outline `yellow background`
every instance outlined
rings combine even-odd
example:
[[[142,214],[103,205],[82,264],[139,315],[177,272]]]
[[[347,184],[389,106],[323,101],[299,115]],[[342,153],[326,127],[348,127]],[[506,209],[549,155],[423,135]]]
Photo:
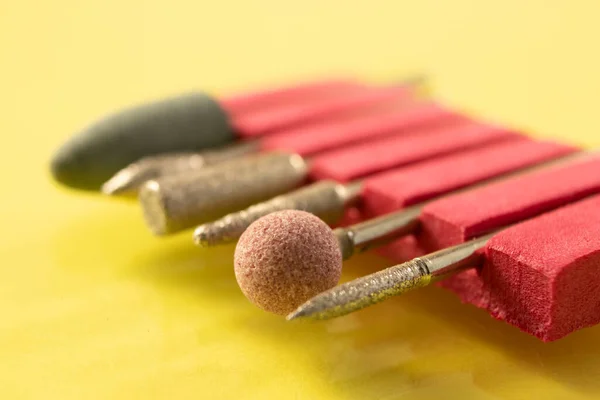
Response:
[[[398,398],[565,399],[588,398],[600,393],[600,327],[583,330],[557,342],[546,345],[492,318],[439,289],[430,287],[345,318],[321,324],[290,324],[251,306],[239,292],[232,271],[232,247],[203,252],[191,245],[189,233],[161,240],[148,234],[135,204],[67,190],[50,182],[47,163],[54,149],[73,132],[106,113],[128,105],[196,88],[222,93],[323,74],[349,72],[373,80],[397,79],[411,72],[427,72],[436,96],[477,115],[530,130],[532,135],[557,138],[591,147],[600,144],[598,103],[600,60],[598,53],[600,1],[373,0],[365,1],[332,0],[174,1],[2,1],[0,5],[0,131],[2,136],[0,222],[0,397],[4,399],[173,398],[216,399],[394,399]],[[367,254],[348,263],[344,280],[385,264],[382,259]]]

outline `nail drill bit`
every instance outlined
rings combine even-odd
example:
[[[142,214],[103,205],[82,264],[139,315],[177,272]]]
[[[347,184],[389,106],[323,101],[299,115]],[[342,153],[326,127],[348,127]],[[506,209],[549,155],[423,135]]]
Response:
[[[477,275],[478,283],[472,295],[485,298],[477,306],[485,309],[498,319],[506,321],[545,341],[555,340],[579,329],[597,324],[600,320],[599,296],[600,281],[596,272],[600,261],[600,212],[600,195],[589,194],[583,197],[506,226],[478,238],[416,258],[412,260],[337,286],[310,299],[287,316],[287,320],[304,319],[322,320],[343,316],[437,281],[443,281],[467,269],[482,268]]]
[[[337,284],[341,275],[341,255],[335,239],[330,233],[329,227],[320,219],[309,213],[296,210],[288,210],[270,214],[252,225],[241,237],[235,253],[235,276],[241,290],[250,301],[266,311],[281,315],[286,315],[311,297]],[[286,229],[291,222],[299,228],[292,231]]]
[[[283,190],[288,191],[301,185],[305,181],[307,166],[305,162],[299,155],[275,152],[267,155],[251,156],[241,160],[234,160],[188,174],[172,176],[146,182],[140,191],[139,198],[146,223],[155,235],[164,235],[178,232],[196,224],[196,220],[204,222],[213,220],[233,211],[245,208],[252,204],[277,195]]]
[[[600,159],[589,152],[569,163],[558,163],[552,168],[539,170],[532,174],[523,175],[513,179],[505,180],[457,195],[450,196],[426,205],[416,217],[424,231],[431,235],[431,230],[442,223],[449,227],[453,226],[453,214],[459,213],[458,221],[462,221],[461,212],[467,215],[476,214],[475,218],[456,227],[462,232],[471,231],[464,239],[481,234],[486,235],[479,239],[454,246],[368,276],[333,289],[312,299],[291,315],[291,319],[302,316],[321,319],[343,315],[428,283],[432,277],[446,276],[449,271],[461,270],[476,265],[477,261],[470,258],[473,252],[485,244],[485,239],[491,237],[490,231],[498,231],[531,219],[594,195],[600,191],[600,178],[596,172],[600,164]],[[348,242],[347,248],[351,249],[363,243],[375,243],[376,239],[387,235],[392,230],[381,228],[381,221],[386,221],[386,216],[367,222],[371,228],[366,235],[361,235],[359,230],[342,231],[336,230],[341,243]],[[449,228],[438,231],[438,236],[446,235]],[[475,202],[480,205],[477,210],[469,212]],[[343,257],[347,258],[351,253],[342,251]],[[480,226],[477,231],[473,226]]]
[[[101,190],[104,194],[113,195],[133,196],[137,195],[141,186],[148,181],[168,176],[193,172],[212,165],[246,156],[257,151],[257,142],[250,141],[236,144],[217,150],[192,153],[194,152],[171,153],[142,158],[121,170],[103,185]]]
[[[503,211],[508,214],[508,218],[498,220],[497,226],[491,226],[482,235],[515,223],[520,219],[530,218],[542,212],[561,206],[568,199],[575,200],[600,190],[600,176],[588,173],[600,164],[600,158],[586,161],[588,154],[582,153],[527,169],[527,173],[514,173],[512,179],[507,177],[496,179],[494,185],[484,184],[460,190],[461,196],[455,193],[451,196],[409,207],[403,210],[349,226],[327,231],[327,235],[322,232],[312,241],[309,247],[315,251],[320,251],[319,245],[326,247],[332,241],[337,244],[337,251],[341,256],[337,267],[341,268],[342,261],[352,257],[355,253],[388,243],[406,235],[416,233],[422,226],[422,213],[424,208],[453,197],[460,205],[461,201],[467,203],[474,194],[494,188],[507,188],[506,194],[502,197]],[[287,210],[270,214],[254,222],[242,236],[246,236],[246,240],[238,242],[235,262],[244,262],[237,259],[239,254],[252,253],[254,262],[252,268],[261,268],[260,260],[269,259],[269,268],[278,268],[296,270],[296,263],[303,263],[302,256],[294,253],[281,254],[294,247],[289,243],[283,244],[282,237],[293,236],[298,232],[311,231],[304,226],[305,221],[297,216],[307,212]],[[396,288],[401,291],[427,281],[430,273],[447,272],[447,268],[440,272],[435,272],[441,264],[434,263],[432,269],[416,269],[414,263],[390,271],[407,281]],[[541,195],[518,210],[507,209],[507,202],[521,198],[523,190],[514,187],[515,183],[518,187],[536,187]],[[285,213],[285,223],[274,232],[267,229],[256,230],[255,226],[264,226],[265,221]],[[548,190],[552,185],[553,179],[567,180],[573,176],[577,177],[570,186],[564,186],[555,190]],[[257,247],[248,237],[252,235],[259,235],[261,245]],[[343,300],[351,308],[355,306],[353,298]],[[303,246],[303,238],[299,237],[297,246]],[[391,279],[386,275],[381,275],[385,279],[381,282],[387,282]],[[276,259],[270,256],[272,251],[279,255]],[[278,292],[274,291],[271,296],[279,296]],[[440,262],[447,260],[449,256],[445,256]],[[366,304],[372,300],[362,300]],[[276,264],[279,259],[283,264]],[[423,266],[417,261],[416,266]],[[377,297],[382,294],[378,290]]]
[[[429,285],[430,283],[444,278],[451,274],[479,265],[483,256],[478,252],[493,235],[489,234],[480,238],[449,248],[441,250],[396,266],[391,267],[340,285],[319,294],[307,301],[286,317],[288,321],[302,318],[319,319],[329,319],[345,315],[350,313],[381,302],[391,297],[400,295],[412,290]]]
[[[289,210],[300,210],[308,212],[317,216],[329,224],[335,223],[342,218],[344,211],[349,205],[357,202],[360,196],[361,182],[357,182],[345,185],[334,181],[325,180],[317,182],[286,194],[277,196],[267,201],[253,205],[242,211],[229,214],[216,221],[202,225],[194,231],[194,242],[200,246],[207,247],[229,243],[236,241],[252,223],[260,218],[276,211]]]
[[[276,109],[267,114],[261,113],[246,116],[244,120],[236,122],[235,132],[242,130],[241,125],[245,125],[245,132],[266,130],[265,126],[271,126],[286,127],[296,121],[294,126],[311,126],[311,122],[317,120],[318,115],[323,118],[314,126],[317,127],[323,122],[331,122],[354,118],[362,113],[367,114],[375,112],[380,108],[387,107],[394,101],[403,96],[414,89],[407,84],[397,87],[374,88],[370,90],[365,89],[343,97],[338,96],[332,99],[327,98],[322,101],[293,107],[289,110]],[[194,171],[204,167],[209,164],[214,164],[261,151],[260,139],[245,140],[239,144],[216,150],[201,152],[187,152],[147,157],[128,166],[120,171],[103,186],[102,190],[105,194],[114,195],[127,195],[136,194],[143,183],[150,179],[155,179],[176,173],[185,173]]]
[[[286,192],[297,187],[309,177],[311,159],[295,153],[284,153],[276,151],[277,157],[270,152],[230,162],[226,168],[227,176],[223,177],[216,167],[210,168],[211,172],[189,174],[150,181],[143,186],[140,192],[141,206],[145,209],[144,213],[151,217],[146,219],[155,234],[171,234],[215,219]],[[440,108],[436,105],[426,104],[399,115],[394,114],[380,128],[379,135],[386,136],[393,135],[395,128],[416,129],[423,125],[435,125],[454,120],[455,114]],[[334,143],[343,145],[349,140],[355,142],[368,139],[372,133],[373,123],[380,124],[379,117],[366,119],[355,131],[338,131]],[[213,211],[220,209],[222,214],[204,214],[208,187],[213,192],[218,193],[219,197],[210,199],[228,207],[214,207]],[[163,206],[156,207],[158,197]],[[218,179],[223,179],[221,189]],[[152,221],[162,221],[159,225]],[[354,124],[349,123],[350,130]],[[156,228],[160,226],[169,228]],[[172,202],[175,206],[168,205]]]
[[[199,226],[195,231],[193,236],[195,244],[204,247],[209,247],[232,242],[238,239],[251,223],[272,212],[288,209],[295,209],[307,211],[319,217],[331,225],[339,221],[347,207],[360,201],[365,183],[378,178],[379,173],[365,180],[344,184],[329,180],[321,181],[261,203],[255,204],[244,210],[232,213],[215,221]],[[444,175],[460,160],[469,158],[475,152],[484,155],[488,153],[496,155],[500,150],[507,149],[512,151],[518,148],[527,151],[522,159],[513,158],[505,163],[499,163],[498,171],[489,170],[488,176],[478,175],[473,179],[464,181],[463,191],[500,179],[507,179],[513,174],[522,173],[573,157],[571,152],[544,142],[521,142],[517,143],[509,142],[457,153],[435,161],[438,165],[447,165],[448,169],[443,168],[439,169]],[[420,170],[427,170],[434,162],[434,160],[413,167],[411,172],[416,173]],[[437,195],[429,195],[432,200],[447,193],[438,189]],[[433,180],[444,178],[438,174],[428,176]],[[461,188],[449,189],[453,193],[459,192]],[[417,196],[424,201],[428,199],[423,195]],[[403,167],[397,170],[409,174]],[[544,151],[549,155],[545,158],[541,157]],[[382,176],[391,172],[386,170]],[[405,191],[410,188],[401,188]]]
[[[277,115],[276,110],[280,109],[286,114],[290,114],[290,107],[296,104],[324,101],[329,98],[339,98],[373,90],[373,86],[353,79],[323,79],[264,89],[226,98],[216,98],[204,92],[191,92],[130,107],[110,114],[86,127],[63,144],[52,157],[51,164],[51,174],[56,181],[70,187],[85,190],[99,190],[102,184],[124,167],[143,158],[166,153],[199,151],[205,149],[212,149],[231,143],[239,138],[246,138],[265,133],[251,130],[256,124],[253,119],[251,126],[245,127],[244,119],[250,113]],[[307,115],[288,115],[289,122],[296,121]],[[284,116],[274,120],[279,124],[286,122]],[[262,123],[260,128],[268,129],[268,124]]]
[[[268,311],[280,314],[288,313],[311,297],[332,287],[339,281],[343,260],[347,259],[359,249],[364,249],[387,238],[412,231],[418,222],[418,207],[393,216],[361,223],[348,228],[339,228],[332,231],[327,224],[312,214],[298,210],[284,210],[269,214],[252,223],[242,235],[236,247],[234,259],[237,280],[243,292],[251,302]]]
[[[144,157],[164,153],[213,148],[224,145],[234,140],[235,136],[231,129],[228,117],[225,111],[213,98],[203,93],[190,93],[129,108],[108,116],[87,127],[64,143],[54,155],[51,164],[52,174],[55,180],[67,186],[79,189],[97,191],[105,181],[126,166]]]
[[[291,190],[303,184],[309,175],[310,165],[310,158],[305,158],[296,153],[285,153],[274,149],[274,151],[228,162],[227,167],[223,164],[218,164],[204,172],[200,171],[179,176],[168,177],[147,182],[141,188],[139,198],[150,229],[157,235],[172,234],[221,217]],[[445,115],[450,119],[453,114],[428,105],[400,117],[395,116],[391,123],[386,123],[382,135],[398,125],[414,127],[420,125],[441,123]],[[371,132],[371,123],[377,122],[379,118],[367,119],[369,123],[358,128],[358,134],[364,141]],[[335,140],[348,141],[353,139],[351,131],[347,133],[351,136],[340,134]],[[216,205],[208,207],[208,199]],[[222,165],[223,173],[217,170]]]
[[[555,159],[485,180],[473,185],[456,190],[451,193],[431,198],[421,203],[384,215],[345,227],[336,228],[332,233],[337,237],[341,252],[344,260],[348,259],[358,252],[362,252],[372,248],[381,246],[406,235],[414,233],[419,229],[421,224],[420,218],[423,207],[451,196],[456,196],[461,194],[472,193],[477,190],[481,190],[491,184],[505,184],[513,180],[530,176],[537,180],[537,173],[547,170],[552,172],[561,170],[561,166],[576,165],[595,155],[596,153],[580,152]]]

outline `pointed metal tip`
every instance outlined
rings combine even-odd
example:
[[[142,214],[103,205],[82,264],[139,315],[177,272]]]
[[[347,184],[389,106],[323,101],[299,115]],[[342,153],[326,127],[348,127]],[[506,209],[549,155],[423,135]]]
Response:
[[[193,236],[193,240],[194,244],[200,247],[209,247],[211,246],[211,242],[209,239],[209,224],[204,224],[197,227],[194,231]]]
[[[336,288],[332,288],[311,298],[297,308],[286,316],[286,321],[313,320],[313,321],[320,320],[325,320],[333,318],[337,316],[336,309],[330,309],[328,301],[330,296],[328,293]]]
[[[151,156],[141,159],[129,165],[118,172],[101,187],[101,192],[107,195],[136,197],[144,184],[151,180],[159,178],[164,175],[169,175],[168,166],[176,165],[178,155],[175,156],[168,154],[167,155]]]
[[[290,313],[286,316],[286,320],[288,321],[299,320],[305,320],[310,319],[310,316],[308,310],[302,306],[300,306],[300,307]]]
[[[131,196],[137,194],[137,189],[139,189],[139,186],[135,180],[135,177],[129,169],[130,168],[126,168],[114,174],[115,175],[102,185],[101,192],[106,195],[115,196]]]

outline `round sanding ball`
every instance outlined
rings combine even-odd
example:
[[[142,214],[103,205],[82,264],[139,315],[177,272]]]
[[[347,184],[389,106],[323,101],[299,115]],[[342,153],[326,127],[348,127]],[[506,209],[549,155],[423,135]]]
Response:
[[[66,141],[54,155],[51,164],[51,171],[55,180],[67,186],[85,190],[99,190],[101,185],[121,169],[144,157],[163,153],[201,150],[221,146],[233,141],[236,137],[229,124],[228,116],[216,100],[204,93],[196,92],[139,105],[117,112],[97,121]]]
[[[307,212],[295,210],[286,210],[269,214],[252,223],[240,238],[235,251],[235,272],[238,283],[242,291],[249,300],[264,310],[281,315],[286,315],[310,298],[336,285],[340,279],[342,268],[342,256],[336,237],[326,223],[314,215]]]

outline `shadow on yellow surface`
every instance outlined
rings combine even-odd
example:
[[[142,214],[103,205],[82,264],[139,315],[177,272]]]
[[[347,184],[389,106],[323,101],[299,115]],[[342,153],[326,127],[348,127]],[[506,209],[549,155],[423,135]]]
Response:
[[[382,81],[417,71],[431,75],[434,94],[448,103],[507,125],[525,127],[529,134],[592,147],[600,144],[597,104],[600,62],[597,51],[599,3],[537,0],[490,2],[474,0],[434,1],[375,0],[361,3],[345,0],[288,2],[277,0],[198,2],[169,2],[148,0],[87,2],[68,0],[38,3],[24,0],[0,5],[1,108],[0,129],[4,138],[0,172],[3,185],[0,232],[2,269],[0,284],[0,398],[5,399],[270,399],[447,399],[562,399],[595,398],[600,390],[600,326],[577,332],[555,343],[545,344],[460,302],[452,295],[433,286],[337,320],[313,324],[293,324],[254,308],[237,289],[232,269],[232,246],[208,251],[193,247],[189,233],[160,240],[149,235],[135,204],[60,190],[49,182],[47,161],[59,143],[104,113],[144,101],[197,88],[216,93],[342,71]],[[346,264],[345,280],[386,263],[381,258],[366,253]]]
[[[194,340],[187,340],[187,351],[200,359],[189,361],[201,365],[205,357],[220,357],[215,344],[232,363],[226,362],[227,368],[260,368],[260,361],[276,365],[282,370],[269,372],[287,374],[295,370],[310,371],[311,379],[346,398],[392,398],[403,393],[426,397],[440,390],[451,390],[458,397],[463,394],[500,395],[520,390],[528,391],[543,382],[553,382],[564,390],[590,394],[600,391],[600,381],[596,379],[600,372],[600,327],[585,329],[556,342],[546,344],[488,316],[485,312],[460,303],[452,294],[435,287],[429,287],[340,319],[316,323],[291,323],[258,310],[246,300],[238,289],[232,267],[234,245],[207,250],[192,246],[189,232],[166,239],[131,240],[132,233],[147,236],[141,229],[140,217],[124,208],[115,214],[108,212],[89,215],[67,226],[55,237],[58,261],[71,275],[101,276],[107,273],[117,275],[140,292],[152,292],[154,305],[163,311],[165,335],[178,335],[183,330],[191,334]],[[344,280],[390,265],[388,261],[373,254],[362,254],[345,264]],[[240,340],[253,345],[255,350],[233,355],[226,340]],[[104,241],[73,240],[86,237],[89,232],[106,233]],[[253,352],[264,353],[258,360],[253,359]],[[264,384],[260,374],[255,377]],[[77,253],[71,251],[75,245]]]

